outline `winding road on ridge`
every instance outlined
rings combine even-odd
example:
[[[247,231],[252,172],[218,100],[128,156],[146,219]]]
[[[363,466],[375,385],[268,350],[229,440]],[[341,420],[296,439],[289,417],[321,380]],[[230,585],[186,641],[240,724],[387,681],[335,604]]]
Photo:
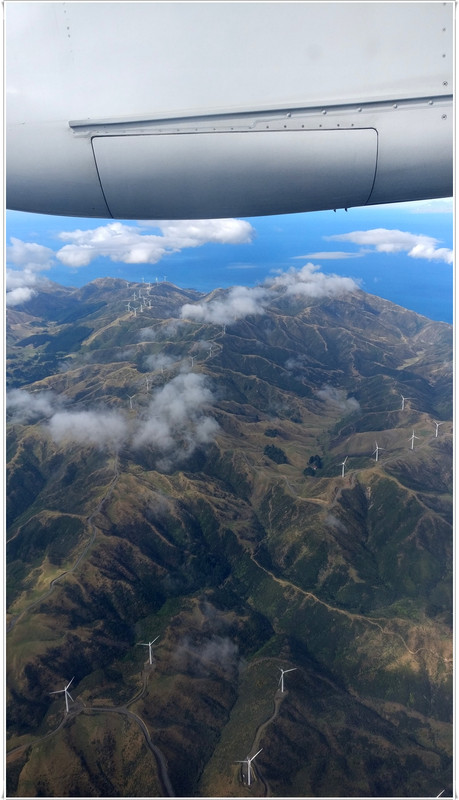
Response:
[[[146,745],[155,757],[158,768],[158,777],[161,785],[162,797],[176,797],[168,771],[167,762],[162,752],[153,742],[147,726],[143,719],[136,713],[129,710],[129,706],[143,697],[146,691],[148,678],[152,670],[147,667],[143,670],[141,689],[127,702],[123,705],[117,706],[88,706],[82,701],[76,700],[73,706],[64,716],[58,726],[48,733],[32,742],[18,746],[7,752],[7,760],[20,751],[33,747],[56,734],[69,722],[80,714],[89,715],[107,713],[115,713],[123,715],[137,724],[142,732]]]

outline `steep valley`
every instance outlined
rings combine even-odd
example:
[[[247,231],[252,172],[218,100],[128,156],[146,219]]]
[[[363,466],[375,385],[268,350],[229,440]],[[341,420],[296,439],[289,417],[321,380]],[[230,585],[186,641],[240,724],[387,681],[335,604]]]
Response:
[[[48,285],[21,309],[9,312],[7,323],[7,760],[8,796],[401,797],[434,796],[452,784],[452,328],[360,291],[316,298],[289,295],[274,288],[261,311],[219,321],[209,310],[225,308],[230,289],[204,295],[165,283],[147,286],[100,278],[80,290]],[[140,314],[131,311],[132,292],[142,290],[147,299]],[[259,750],[248,786],[247,758]],[[63,688],[72,678],[68,714]],[[279,684],[281,670],[290,670],[282,693]],[[202,316],[185,311],[191,305],[203,307]],[[147,644],[157,637],[150,664]]]

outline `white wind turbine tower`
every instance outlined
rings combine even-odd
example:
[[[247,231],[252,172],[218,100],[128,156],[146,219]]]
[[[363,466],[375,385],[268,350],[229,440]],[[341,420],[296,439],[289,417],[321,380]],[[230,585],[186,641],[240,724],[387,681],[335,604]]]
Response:
[[[404,410],[405,406],[405,400],[408,398],[406,398],[402,395],[400,395],[402,399],[401,408],[401,410]]]
[[[341,477],[344,477],[345,473],[345,465],[348,459],[347,455],[342,463],[341,461],[340,464],[341,468],[342,466]]]
[[[132,411],[133,407],[132,401],[135,396],[135,394],[131,396],[129,394],[128,396],[130,404],[130,408]]]
[[[149,388],[149,383],[152,383],[152,380],[147,377],[145,378],[146,384],[146,390],[148,393],[150,386]]]
[[[134,315],[136,318],[137,307],[133,307]]]
[[[72,698],[68,689],[74,679],[74,677],[72,677],[72,678],[69,682],[65,687],[64,689],[55,691],[50,693],[51,694],[65,693],[66,712],[67,714],[69,710],[68,697],[69,699],[69,696],[73,703],[73,698]]]
[[[247,763],[247,785],[250,786],[251,784],[251,763],[262,750],[264,748],[261,748],[255,755],[251,757],[247,757],[247,758],[243,760],[239,760],[235,763]]]
[[[377,442],[375,442],[375,449],[372,454],[373,455],[375,455],[375,460],[377,463],[378,459],[379,451],[385,449],[378,446]]]
[[[281,672],[281,677],[280,675],[279,683],[281,687],[281,693],[285,692],[284,691],[284,674],[285,674],[291,671],[294,671],[298,668],[292,668],[285,670],[281,668],[279,668]]]
[[[149,660],[150,666],[152,663],[152,646],[154,643],[159,637],[158,635],[155,639],[150,642],[146,643],[139,643],[140,646],[144,646],[149,647]]]
[[[191,364],[191,368],[193,368],[194,364],[195,357],[193,355],[191,358],[190,356]]]
[[[414,439],[418,439],[421,437],[417,437],[414,432],[414,428],[413,431],[413,432],[411,437],[409,437],[409,441],[411,441],[411,450],[415,449],[414,448]]]
[[[435,438],[438,438],[438,430],[439,426],[443,425],[445,423],[441,422],[435,422],[434,420],[434,423],[436,427]]]
[[[128,312],[131,311],[130,300],[127,304],[127,310]]]

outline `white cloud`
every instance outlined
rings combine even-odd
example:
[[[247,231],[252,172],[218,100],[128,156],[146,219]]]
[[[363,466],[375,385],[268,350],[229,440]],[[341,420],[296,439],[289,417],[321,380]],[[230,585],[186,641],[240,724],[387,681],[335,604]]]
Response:
[[[23,287],[19,287],[7,292],[5,299],[6,306],[11,307],[18,305],[21,305],[29,300],[36,294],[35,290],[30,287],[25,286]]]
[[[138,424],[133,440],[134,447],[151,446],[164,455],[162,462],[170,461],[174,463],[192,454],[196,447],[212,441],[219,427],[216,421],[204,412],[213,404],[215,399],[209,387],[205,376],[195,373],[183,373],[178,375],[154,393],[144,420]]]
[[[301,256],[297,256],[293,257],[294,260],[305,259],[309,259],[332,260],[336,260],[361,257],[365,254],[361,253],[341,251],[319,251],[321,252],[312,253]]]
[[[119,412],[104,410],[76,411],[64,411],[55,413],[51,418],[48,424],[48,429],[53,439],[57,442],[71,441],[81,444],[95,445],[100,448],[108,446],[118,448],[126,439],[128,435],[128,425],[126,420]]]
[[[152,354],[146,357],[145,364],[151,371],[155,371],[159,369],[166,369],[170,367],[174,364],[179,360],[162,353],[158,353],[156,354]]]
[[[21,267],[30,271],[41,271],[50,268],[54,257],[54,252],[49,248],[36,243],[28,243],[14,237],[10,238],[11,245],[7,246],[6,251],[7,261],[17,267]]]
[[[174,654],[174,663],[177,668],[190,673],[205,676],[210,674],[212,670],[216,668],[228,675],[235,673],[238,667],[238,656],[239,652],[237,644],[228,637],[215,634],[207,638],[200,638],[195,643],[188,634],[181,639]]]
[[[301,295],[313,298],[329,297],[358,289],[357,283],[351,278],[321,273],[319,266],[309,263],[297,270],[291,268],[266,281],[263,285],[252,288],[241,286],[233,287],[217,298],[194,304],[188,303],[181,307],[181,317],[186,319],[218,324],[228,324],[242,318],[252,315],[262,314],[272,301],[278,298],[279,291],[288,296],[293,295]]]
[[[212,299],[210,301],[193,304],[188,303],[181,307],[181,317],[186,319],[220,324],[227,324],[250,315],[263,313],[268,300],[268,291],[262,287],[249,288],[242,286],[236,286],[229,290],[222,298]]]
[[[216,400],[205,375],[190,372],[179,374],[154,392],[148,407],[142,415],[134,417],[124,412],[103,407],[79,411],[64,409],[63,405],[67,400],[49,391],[34,393],[19,389],[9,391],[6,398],[8,411],[12,422],[31,423],[40,420],[46,420],[45,428],[55,442],[61,444],[71,442],[103,448],[107,447],[117,449],[123,445],[139,448],[146,447],[155,452],[158,468],[169,468],[190,456],[198,446],[211,443],[219,429],[218,423],[207,413]]]
[[[316,396],[325,402],[333,406],[343,412],[349,414],[360,410],[360,405],[356,398],[347,396],[347,391],[333,387],[329,385],[325,385],[320,389],[315,392]]]
[[[146,225],[127,225],[121,222],[114,222],[94,229],[63,232],[58,235],[61,240],[69,242],[57,252],[57,258],[66,265],[75,268],[86,266],[94,259],[102,256],[107,257],[116,262],[131,263],[157,263],[166,255],[187,248],[199,247],[207,243],[234,244],[248,243],[252,240],[253,228],[247,221],[234,219],[219,219],[221,220],[165,221],[152,222],[151,226],[159,229],[160,234],[144,233]]]
[[[328,297],[357,290],[359,286],[352,278],[326,274],[319,271],[320,267],[311,263],[308,263],[298,270],[291,268],[272,279],[269,285],[274,288],[283,288],[286,295],[302,295],[313,298],[317,298]]]
[[[406,252],[410,257],[441,261],[452,264],[453,258],[453,251],[447,248],[437,247],[439,240],[422,234],[415,234],[395,229],[378,228],[365,231],[356,231],[344,234],[336,234],[325,238],[329,240],[340,241],[348,241],[365,247],[372,246],[378,252],[391,254],[392,253]]]
[[[35,421],[44,417],[49,419],[55,412],[57,407],[63,404],[60,398],[50,391],[46,391],[35,393],[30,393],[25,390],[19,389],[12,389],[6,393],[6,405],[7,409],[12,415],[12,422],[25,422],[29,423]]]
[[[6,250],[7,265],[6,274],[6,305],[10,307],[23,304],[36,294],[35,288],[44,280],[39,276],[40,271],[51,269],[54,253],[50,248],[34,243],[25,242],[12,236]],[[11,269],[12,264],[15,268]]]

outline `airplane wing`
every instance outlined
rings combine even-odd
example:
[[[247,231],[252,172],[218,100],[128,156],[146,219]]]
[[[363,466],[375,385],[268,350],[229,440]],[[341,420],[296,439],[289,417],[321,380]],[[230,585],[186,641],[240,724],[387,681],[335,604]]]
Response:
[[[5,7],[6,161],[6,200],[7,208],[60,215],[133,219],[182,219],[266,215],[451,196],[453,189],[453,2],[265,2],[27,2],[7,0]]]

